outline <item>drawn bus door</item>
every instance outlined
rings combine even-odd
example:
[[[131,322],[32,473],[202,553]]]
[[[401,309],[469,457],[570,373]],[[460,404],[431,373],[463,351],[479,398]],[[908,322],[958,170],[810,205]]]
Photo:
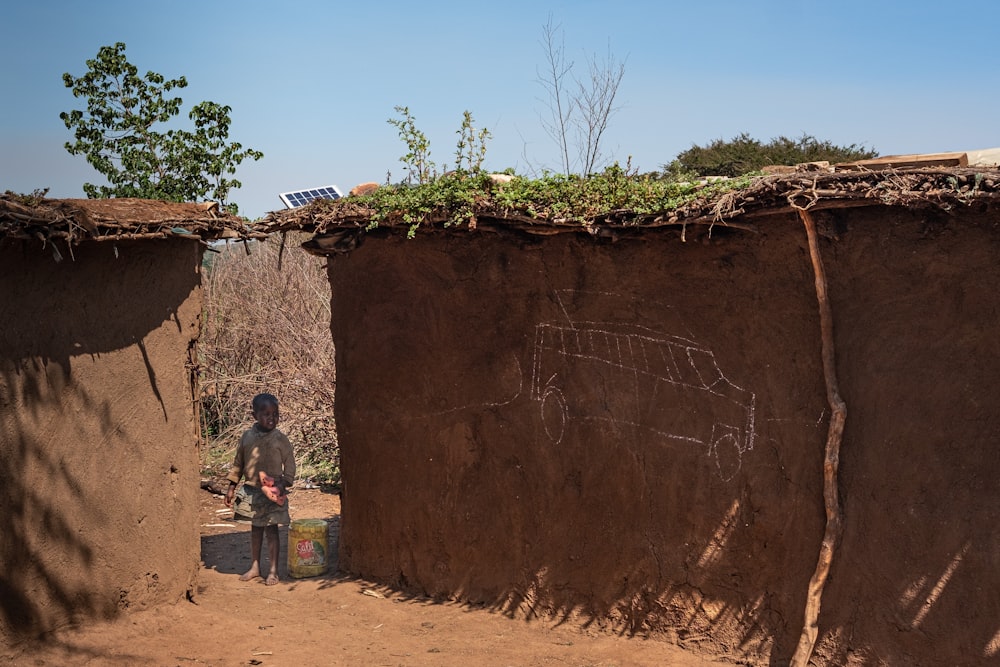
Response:
[[[687,386],[703,389],[708,387],[720,373],[716,368],[714,372],[709,369],[716,365],[712,353],[695,347],[673,344],[668,346],[674,358],[678,382]],[[708,375],[708,382],[706,382],[706,375]]]

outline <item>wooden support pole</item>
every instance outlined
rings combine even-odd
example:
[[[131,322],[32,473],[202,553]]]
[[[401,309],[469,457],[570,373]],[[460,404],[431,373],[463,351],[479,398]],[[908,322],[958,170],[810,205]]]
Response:
[[[826,276],[819,250],[815,225],[810,212],[799,208],[798,213],[805,227],[814,271],[821,326],[823,368],[828,402],[832,413],[828,429],[823,470],[823,492],[826,515],[826,525],[815,571],[809,583],[805,608],[803,629],[795,652],[790,663],[792,667],[806,667],[812,654],[818,634],[818,622],[823,592],[829,573],[835,549],[843,530],[838,488],[838,475],[840,448],[846,415],[846,406],[839,393],[835,361],[832,312],[828,301]]]

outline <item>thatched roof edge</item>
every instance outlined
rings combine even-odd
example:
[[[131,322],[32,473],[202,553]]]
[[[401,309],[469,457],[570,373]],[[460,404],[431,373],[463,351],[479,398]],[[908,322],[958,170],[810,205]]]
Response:
[[[92,241],[150,239],[177,237],[205,242],[222,238],[248,239],[266,237],[263,233],[254,229],[242,219],[225,211],[214,202],[192,203],[178,203],[138,199],[49,199],[9,193],[0,195],[0,239],[15,239],[36,240],[46,243],[60,240],[71,245]]]

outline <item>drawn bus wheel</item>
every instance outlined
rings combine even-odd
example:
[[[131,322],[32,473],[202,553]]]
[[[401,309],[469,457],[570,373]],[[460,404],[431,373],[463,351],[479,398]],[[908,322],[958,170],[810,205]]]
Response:
[[[721,479],[728,482],[738,473],[741,467],[741,454],[738,437],[733,428],[717,425],[713,431],[713,440],[710,453],[714,457]]]
[[[540,409],[543,428],[550,439],[557,444],[563,439],[567,417],[565,400],[560,389],[550,386],[545,391],[542,396]]]

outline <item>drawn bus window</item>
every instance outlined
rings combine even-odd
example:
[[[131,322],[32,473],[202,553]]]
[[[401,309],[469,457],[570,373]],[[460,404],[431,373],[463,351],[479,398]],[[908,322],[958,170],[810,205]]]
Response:
[[[666,439],[700,445],[714,461],[721,478],[727,482],[741,469],[743,453],[753,449],[755,394],[731,382],[720,369],[711,350],[690,339],[658,333],[640,326],[608,323],[583,322],[566,324],[538,323],[535,332],[531,398],[539,403],[541,424],[549,440],[560,443],[570,420],[602,420],[644,428]]]

